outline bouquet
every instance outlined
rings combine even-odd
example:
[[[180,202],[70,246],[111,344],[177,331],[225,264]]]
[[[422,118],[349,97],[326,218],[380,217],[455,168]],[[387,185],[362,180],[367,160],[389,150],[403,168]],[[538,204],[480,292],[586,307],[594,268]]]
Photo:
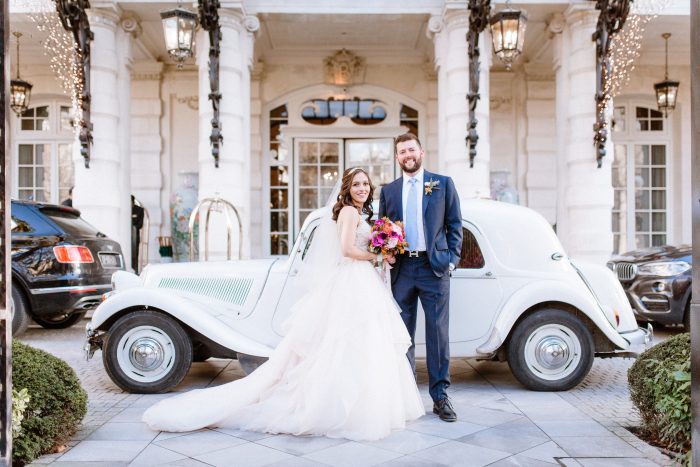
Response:
[[[408,246],[408,244],[405,239],[405,235],[402,223],[398,221],[395,222],[384,216],[383,218],[377,219],[371,229],[369,251],[379,255],[381,252],[382,258],[388,254],[394,254],[403,253]],[[381,261],[381,276],[385,285],[390,288],[389,270],[392,268],[387,261]]]
[[[372,227],[369,248],[370,251],[376,254],[382,253],[382,255],[403,253],[408,246],[406,241],[402,223],[398,221],[395,222],[386,217],[377,219]]]

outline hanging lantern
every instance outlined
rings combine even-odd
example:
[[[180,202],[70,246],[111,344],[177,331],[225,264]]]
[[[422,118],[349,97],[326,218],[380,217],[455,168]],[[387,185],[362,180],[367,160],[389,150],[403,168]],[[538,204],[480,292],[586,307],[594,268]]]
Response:
[[[177,68],[182,68],[184,60],[192,56],[194,52],[194,44],[195,32],[197,24],[197,14],[188,10],[178,6],[177,8],[161,12],[161,16],[165,38],[166,48],[169,54],[177,62]]]
[[[490,20],[490,25],[493,48],[495,55],[504,63],[507,70],[510,70],[515,59],[522,53],[527,23],[527,13],[524,11],[512,9],[509,0],[506,4],[506,9],[500,11],[492,16]]]
[[[13,32],[13,34],[16,38],[17,42],[17,57],[16,61],[17,65],[17,75],[16,79],[11,80],[10,87],[10,107],[17,115],[21,115],[28,109],[33,85],[26,81],[21,79],[19,71],[20,65],[19,58],[20,54],[19,47],[20,49],[19,39],[23,34],[19,32]]]
[[[670,112],[674,110],[679,86],[679,81],[668,80],[668,40],[672,34],[668,33],[665,33],[661,35],[666,40],[665,51],[665,76],[664,81],[654,84],[654,88],[656,93],[657,106],[659,111],[664,113],[665,118]]]

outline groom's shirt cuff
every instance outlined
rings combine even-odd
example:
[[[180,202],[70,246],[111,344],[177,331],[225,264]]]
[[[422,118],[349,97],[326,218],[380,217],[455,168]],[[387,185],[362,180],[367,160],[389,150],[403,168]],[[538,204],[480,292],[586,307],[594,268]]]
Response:
[[[452,271],[456,268],[454,264],[455,263],[450,262],[449,265],[449,269],[450,273]]]

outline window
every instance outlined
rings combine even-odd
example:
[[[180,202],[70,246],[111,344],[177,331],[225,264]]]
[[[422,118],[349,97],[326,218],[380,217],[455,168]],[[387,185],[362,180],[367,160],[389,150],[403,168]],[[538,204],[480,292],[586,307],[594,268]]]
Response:
[[[463,232],[463,240],[459,263],[457,266],[458,269],[480,269],[484,267],[485,263],[483,256],[477,241],[473,234],[467,228],[462,228]]]
[[[16,198],[57,204],[68,197],[68,193],[74,184],[73,161],[73,142],[74,138],[73,127],[72,107],[54,101],[47,104],[34,107],[27,110],[16,120],[17,124],[13,125],[15,146],[13,159],[16,172],[16,182],[12,193]]]
[[[287,255],[289,251],[289,241],[290,237],[289,226],[289,193],[290,177],[286,149],[282,147],[280,139],[282,126],[287,124],[288,118],[286,105],[282,105],[270,111],[270,123],[269,128],[270,134],[269,153],[270,165],[269,169],[270,179],[270,201],[269,205],[270,213],[270,254],[275,255]]]
[[[612,164],[612,183],[614,191],[614,202],[612,212],[613,252],[617,254],[632,250],[663,245],[668,243],[668,159],[667,154],[669,146],[666,126],[667,122],[661,113],[653,109],[634,105],[633,124],[625,120],[625,106],[617,106],[614,112],[613,138],[614,144],[614,160]],[[625,128],[632,130],[625,134]]]
[[[381,102],[373,99],[360,99],[358,98],[337,100],[333,98],[326,99],[328,100],[316,99],[308,102],[302,106],[302,117],[306,122],[317,125],[329,125],[335,123],[339,117],[343,116],[351,119],[355,124],[366,125],[370,125],[380,123],[386,118],[386,111]]]

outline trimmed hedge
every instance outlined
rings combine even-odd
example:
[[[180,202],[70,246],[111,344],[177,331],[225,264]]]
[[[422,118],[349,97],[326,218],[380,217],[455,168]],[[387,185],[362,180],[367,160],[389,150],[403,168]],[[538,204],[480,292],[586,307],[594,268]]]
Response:
[[[632,400],[639,411],[644,428],[652,438],[659,441],[671,450],[684,453],[689,451],[691,442],[690,367],[690,333],[683,333],[675,336],[643,352],[628,371],[628,378]]]
[[[13,464],[23,465],[67,442],[76,431],[87,410],[87,394],[82,388],[73,369],[63,361],[41,350],[29,346],[13,340],[13,365],[12,369],[13,387],[19,391],[26,388],[29,396],[29,401],[25,410],[20,432],[13,442]]]

